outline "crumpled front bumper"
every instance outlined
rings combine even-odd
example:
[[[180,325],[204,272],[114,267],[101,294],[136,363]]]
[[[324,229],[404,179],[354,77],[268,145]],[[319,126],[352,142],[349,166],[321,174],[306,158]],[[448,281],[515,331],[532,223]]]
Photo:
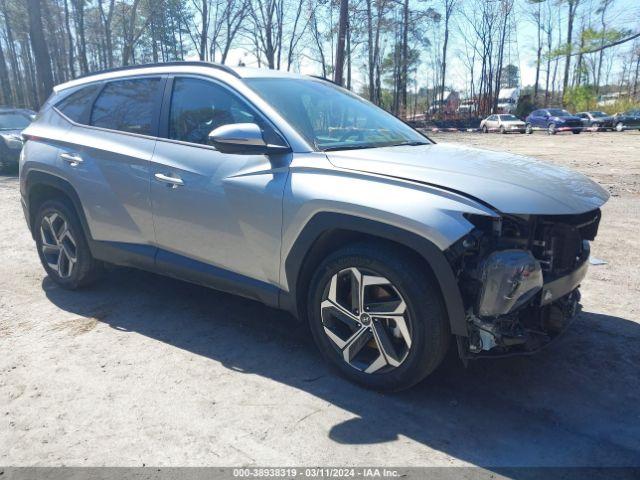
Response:
[[[579,310],[580,293],[578,289],[588,270],[589,246],[585,240],[581,257],[572,271],[561,276],[544,278],[539,263],[527,250],[508,250],[493,252],[485,261],[482,278],[483,284],[475,311],[468,315],[469,329],[469,358],[491,357],[532,353],[539,350],[556,338],[571,323]]]

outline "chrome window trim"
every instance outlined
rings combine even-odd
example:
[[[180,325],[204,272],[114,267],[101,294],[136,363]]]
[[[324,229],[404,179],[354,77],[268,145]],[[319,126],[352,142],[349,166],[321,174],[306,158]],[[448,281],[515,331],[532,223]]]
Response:
[[[53,108],[61,117],[74,126],[79,127],[110,133],[120,134],[147,139],[154,140],[158,140],[158,137],[130,132],[123,131],[83,124],[78,123],[70,119],[54,106]]]

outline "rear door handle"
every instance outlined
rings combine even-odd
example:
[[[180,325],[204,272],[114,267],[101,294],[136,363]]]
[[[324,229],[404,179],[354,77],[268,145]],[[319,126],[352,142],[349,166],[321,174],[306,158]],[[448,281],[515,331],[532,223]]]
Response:
[[[61,159],[70,164],[70,166],[76,166],[83,163],[84,160],[78,155],[77,154],[66,152],[62,152],[59,156]]]
[[[174,187],[183,186],[184,184],[183,180],[181,178],[168,176],[160,173],[155,173],[154,178],[155,176],[155,179],[161,182],[166,183]]]

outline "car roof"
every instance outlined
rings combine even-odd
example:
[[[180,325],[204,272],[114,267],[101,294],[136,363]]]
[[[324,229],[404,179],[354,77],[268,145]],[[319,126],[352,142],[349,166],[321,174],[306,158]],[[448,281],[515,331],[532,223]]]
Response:
[[[240,79],[251,78],[286,78],[311,79],[304,75],[268,69],[260,69],[244,67],[230,67],[225,65],[207,62],[193,61],[171,62],[130,66],[111,69],[92,73],[53,87],[56,93],[71,88],[90,83],[128,77],[132,75],[143,75],[180,73],[184,74],[195,73],[223,78],[235,77]]]

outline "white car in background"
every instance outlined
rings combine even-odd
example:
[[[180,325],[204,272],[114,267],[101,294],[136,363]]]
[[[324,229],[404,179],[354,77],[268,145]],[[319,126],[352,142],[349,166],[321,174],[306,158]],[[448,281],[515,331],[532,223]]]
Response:
[[[498,131],[503,134],[511,132],[525,133],[525,122],[521,121],[519,118],[512,114],[493,114],[481,121],[480,128],[483,133],[487,133],[491,131]]]

